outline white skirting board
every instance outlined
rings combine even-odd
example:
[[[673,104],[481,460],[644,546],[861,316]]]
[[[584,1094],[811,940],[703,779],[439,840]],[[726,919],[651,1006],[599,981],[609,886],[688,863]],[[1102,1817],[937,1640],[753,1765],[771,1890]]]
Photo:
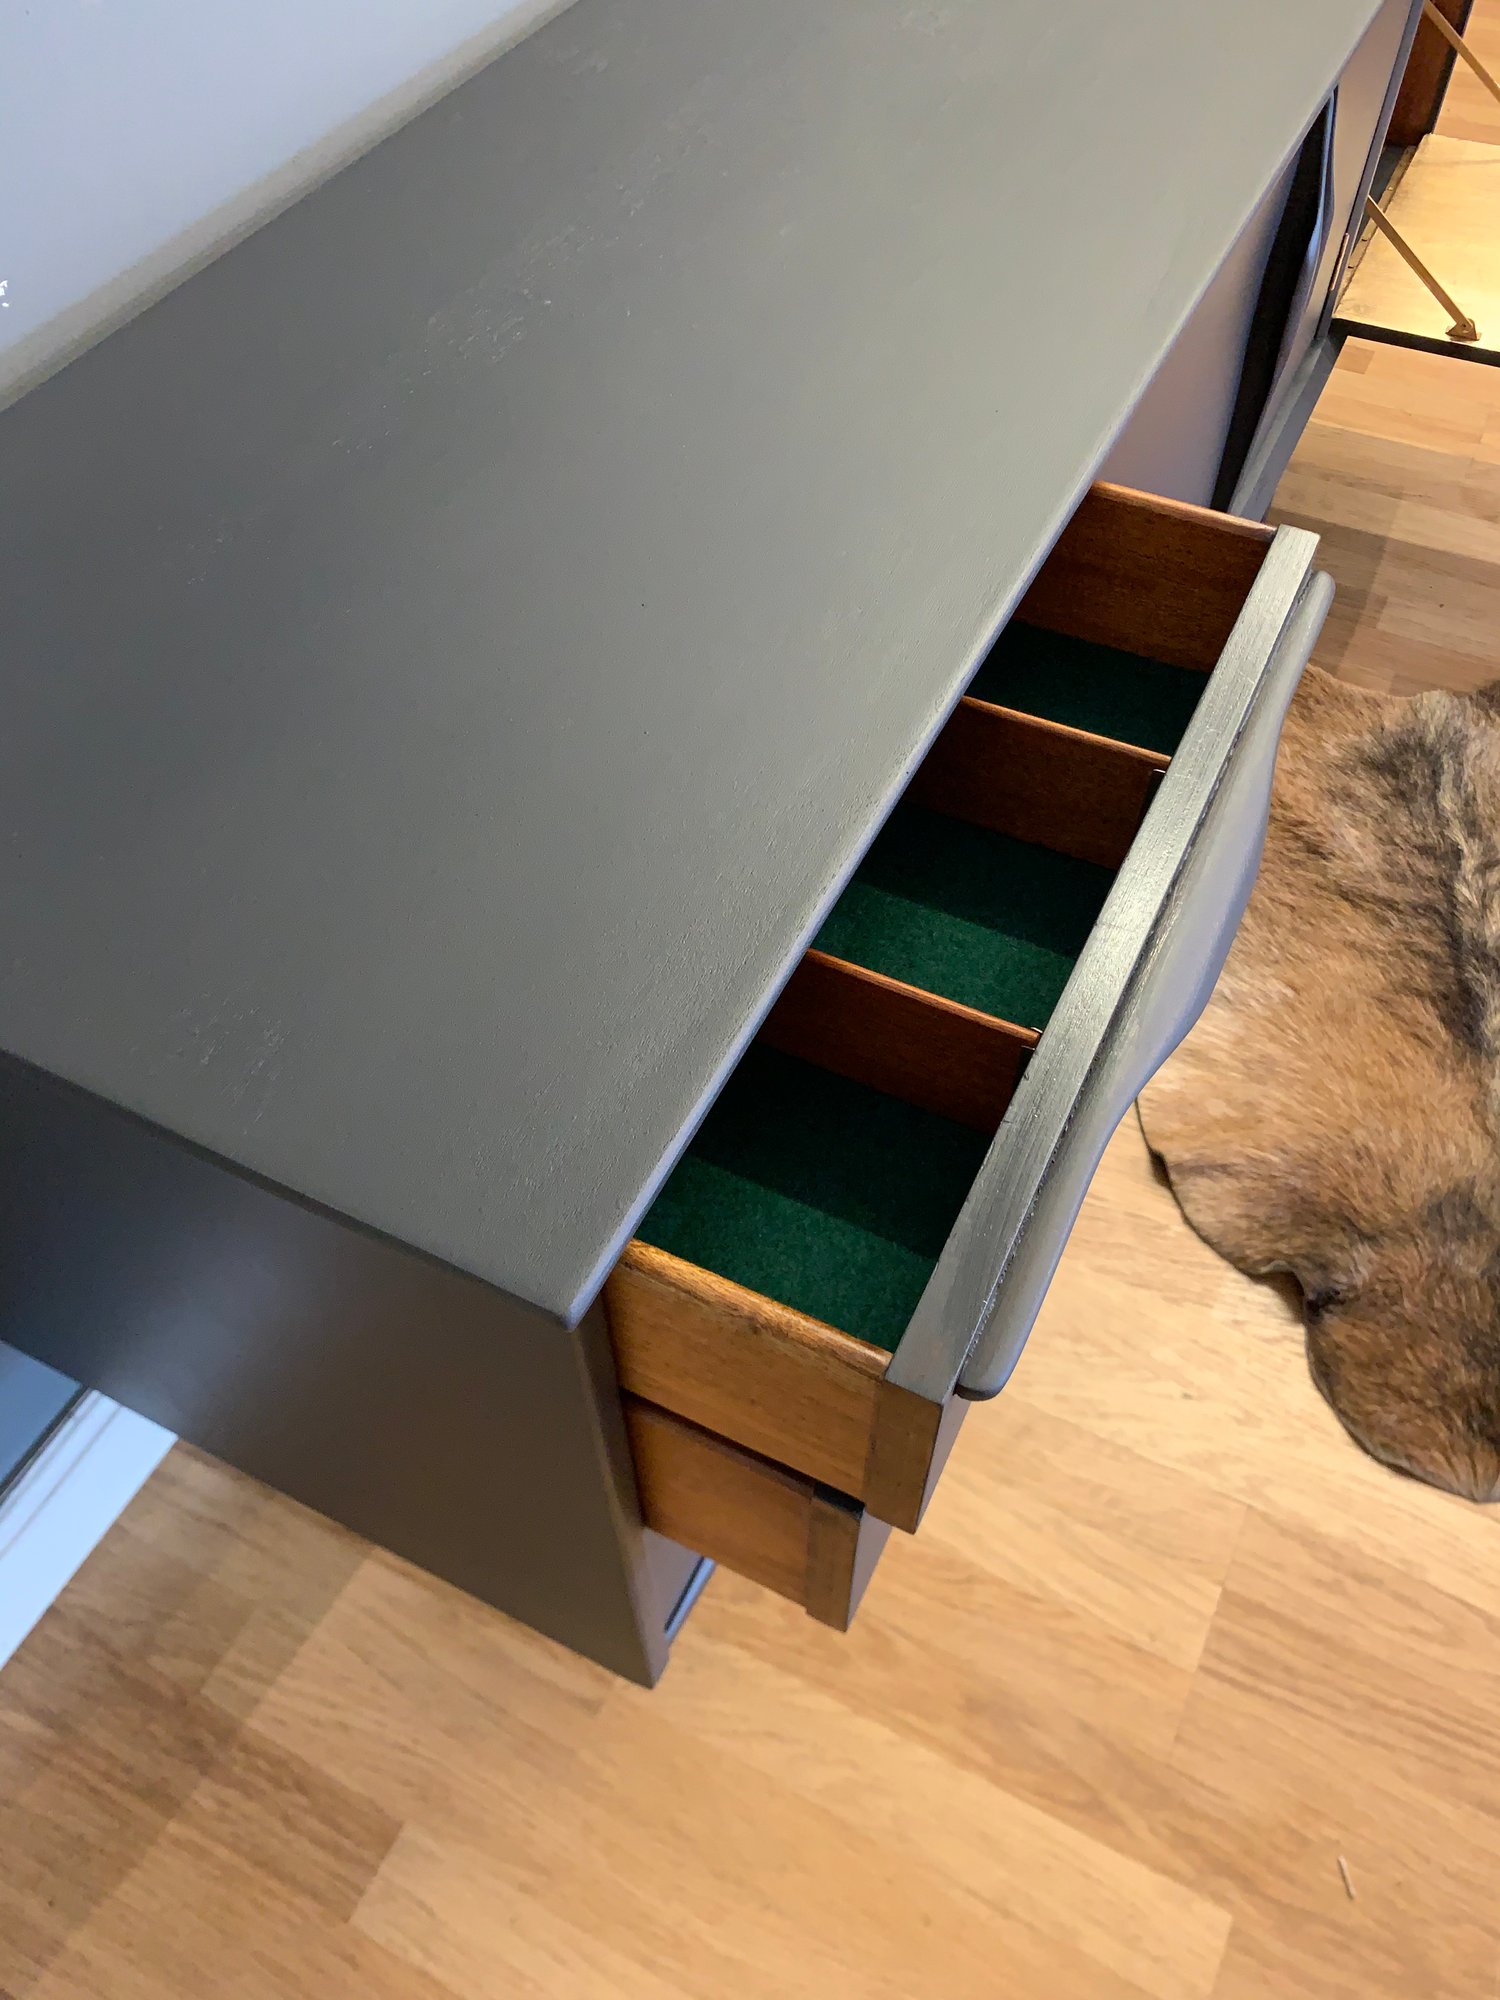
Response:
[[[9,1658],[173,1445],[174,1434],[93,1392],[84,1396],[0,1500],[0,1666]]]

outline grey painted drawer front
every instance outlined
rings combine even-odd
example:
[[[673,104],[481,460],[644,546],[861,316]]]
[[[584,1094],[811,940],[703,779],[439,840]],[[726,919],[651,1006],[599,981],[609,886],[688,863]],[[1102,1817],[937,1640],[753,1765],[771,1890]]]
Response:
[[[968,1396],[993,1396],[1014,1366],[1107,1140],[1137,1093],[1197,1019],[1222,966],[1260,865],[1280,725],[1327,612],[1333,588],[1326,576],[1308,574],[1316,537],[1282,527],[1217,669],[1006,1118],[914,1323],[905,1364],[915,1370],[930,1327],[940,1349],[963,1337],[967,1348],[957,1386]]]
[[[884,1521],[915,1528],[954,1431],[959,1399],[987,1398],[1003,1386],[1027,1337],[1105,1144],[1138,1090],[1199,1014],[1223,962],[1259,865],[1280,724],[1332,598],[1330,582],[1312,568],[1317,538],[1296,528],[1274,530],[1115,488],[1094,488],[1021,606],[1021,619],[1112,648],[1127,676],[1132,652],[1206,672],[1191,719],[1132,838],[1128,836],[1107,898],[1020,1079],[994,1081],[981,1018],[926,994],[871,988],[877,973],[805,961],[762,1033],[776,1046],[958,1118],[965,1088],[1008,1104],[909,1325],[890,1353],[648,1243],[632,1243],[605,1291],[621,1381],[628,1391],[856,1500]],[[1146,754],[967,700],[914,782],[913,797],[930,802],[934,764],[948,785],[971,768],[990,738],[1017,762],[997,764],[999,812],[1040,811],[1052,834],[1085,854],[1103,793],[1095,761]],[[1074,772],[1079,792],[1051,815],[1036,771]]]

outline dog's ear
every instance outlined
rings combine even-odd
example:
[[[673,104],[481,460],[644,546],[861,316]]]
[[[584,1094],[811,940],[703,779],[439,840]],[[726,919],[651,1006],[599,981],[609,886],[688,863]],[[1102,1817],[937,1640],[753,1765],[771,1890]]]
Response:
[[[1258,1147],[1241,1142],[1236,1150],[1217,1158],[1184,1149],[1171,1159],[1172,1188],[1194,1228],[1214,1249],[1243,1270],[1255,1275],[1289,1272],[1307,1296],[1344,1294],[1358,1284],[1366,1238],[1341,1203],[1329,1196],[1317,1158],[1301,1158],[1286,1149]]]
[[[1350,1433],[1373,1457],[1435,1485],[1480,1502],[1500,1495],[1500,1299],[1492,1279],[1462,1256],[1450,1258],[1440,1237],[1424,1239],[1415,1231],[1368,1247],[1359,1279],[1348,1289],[1309,1292],[1305,1312],[1307,1354],[1314,1381]]]
[[[1313,1199],[1301,1203],[1283,1220],[1283,1264],[1300,1285],[1309,1314],[1325,1311],[1357,1296],[1368,1273],[1371,1250],[1370,1240],[1356,1223],[1336,1206]]]
[[[1315,1380],[1349,1431],[1376,1457],[1444,1488],[1477,1500],[1490,1500],[1500,1488],[1500,1286],[1497,1282],[1497,1254],[1500,1250],[1500,1201],[1490,1179],[1463,1177],[1437,1189],[1422,1205],[1358,1245],[1353,1280],[1309,1287],[1306,1306],[1308,1357]]]

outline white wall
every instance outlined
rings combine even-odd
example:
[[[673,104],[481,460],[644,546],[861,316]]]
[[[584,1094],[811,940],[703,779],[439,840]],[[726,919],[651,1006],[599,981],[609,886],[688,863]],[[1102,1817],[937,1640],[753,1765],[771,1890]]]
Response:
[[[0,339],[0,403],[13,396],[364,148],[566,0],[0,0]]]

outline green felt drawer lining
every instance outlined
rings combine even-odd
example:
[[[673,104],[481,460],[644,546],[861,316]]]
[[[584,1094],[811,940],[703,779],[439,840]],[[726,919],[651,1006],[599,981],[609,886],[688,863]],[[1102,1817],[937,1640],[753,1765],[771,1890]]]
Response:
[[[985,1135],[758,1044],[747,1053],[638,1232],[646,1241],[886,1349],[899,1340],[987,1149]],[[913,806],[901,806],[878,839],[817,942],[827,951],[1026,1025],[1043,1025],[1108,892],[1111,872]]]
[[[1013,621],[1005,628],[968,689],[973,697],[1169,755],[1175,750],[1207,681],[1205,674]]]
[[[645,1241],[889,1350],[898,1342],[988,1147],[985,1135],[758,1044],[749,1049],[639,1230]]]
[[[895,1349],[988,1147],[984,1135],[757,1043],[745,1056],[639,1230],[645,1241],[879,1346]],[[1043,1029],[1109,890],[1111,871],[905,803],[883,828],[816,940],[818,949],[1027,1027]],[[1152,749],[1173,750],[1206,679],[1203,675],[1014,624],[1000,639],[970,690],[978,697]]]
[[[882,830],[816,940],[817,949],[1036,1030],[1044,1027],[1114,879],[1110,870],[911,805],[902,805]]]

